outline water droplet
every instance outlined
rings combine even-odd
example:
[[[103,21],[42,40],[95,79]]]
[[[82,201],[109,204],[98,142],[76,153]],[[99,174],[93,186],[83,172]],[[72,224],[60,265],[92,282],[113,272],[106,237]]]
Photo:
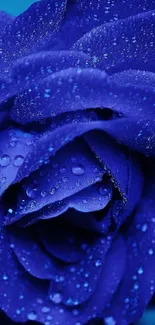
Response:
[[[0,158],[0,166],[2,167],[6,167],[10,164],[11,160],[9,156],[10,155],[3,154]]]
[[[53,188],[49,190],[50,194],[53,195],[55,194],[56,190],[57,189]]]
[[[67,183],[68,182],[68,178],[65,176],[63,176],[62,179],[63,183]]]
[[[99,192],[102,196],[106,196],[108,192],[107,189],[102,186],[99,188]]]
[[[144,273],[142,272],[144,272],[142,267],[141,266],[138,270],[138,274],[140,275]]]
[[[33,311],[29,313],[28,313],[27,317],[29,320],[33,320],[32,321],[37,319],[37,316],[35,312]]]
[[[50,146],[48,150],[50,151],[48,152],[53,152],[54,148],[53,146]]]
[[[85,171],[84,170],[83,166],[79,164],[80,165],[77,165],[73,167],[72,168],[72,172],[73,174],[78,176],[83,175]]]
[[[111,317],[106,317],[105,320],[105,325],[116,325],[116,323],[113,317],[109,316]]]
[[[8,211],[9,214],[12,214],[13,213],[13,209],[9,208]]]
[[[89,285],[89,283],[87,282],[86,283],[85,281],[84,286],[86,289]]]
[[[48,313],[50,311],[50,307],[46,306],[43,306],[42,309],[43,314],[44,313]]]
[[[16,311],[17,316],[18,315],[22,314],[21,313],[21,312],[18,308]]]
[[[35,187],[33,186],[31,186],[26,189],[26,194],[31,198],[36,198],[37,194],[38,187],[37,189],[36,185]]]
[[[26,143],[28,146],[32,144],[33,143],[32,139],[28,139],[27,138]]]
[[[15,162],[13,162],[16,167],[20,167],[23,163],[24,161],[24,157],[21,155],[17,155],[16,157],[15,155],[14,161]]]
[[[41,190],[41,195],[43,198],[47,196],[47,192],[43,190],[42,192]]]
[[[148,251],[149,256],[150,255],[153,255],[153,249],[151,247]]]
[[[52,300],[55,304],[59,304],[62,300],[62,295],[59,293],[55,293],[51,295],[50,296],[50,300]]]
[[[4,184],[6,181],[7,180],[6,177],[2,177],[1,179],[1,183]]]
[[[96,268],[97,267],[101,266],[101,262],[98,258],[95,263]]]
[[[8,277],[5,273],[3,276],[3,280],[5,281],[8,280]]]
[[[145,223],[142,227],[142,232],[146,232],[148,228],[148,225]]]
[[[61,175],[62,174],[66,172],[66,168],[65,167],[61,167],[60,170]]]
[[[134,289],[137,290],[138,290],[139,286],[138,283],[135,283],[134,285]]]
[[[80,312],[76,309],[72,309],[74,310],[72,312],[74,316],[78,315],[79,313]]]

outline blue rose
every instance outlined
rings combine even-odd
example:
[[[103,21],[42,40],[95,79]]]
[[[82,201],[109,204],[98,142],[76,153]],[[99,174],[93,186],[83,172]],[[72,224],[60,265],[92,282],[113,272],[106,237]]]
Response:
[[[32,322],[47,325],[74,325],[95,324],[98,319],[106,325],[128,325],[138,320],[154,293],[155,269],[154,257],[155,251],[155,170],[154,166],[155,146],[155,69],[154,61],[155,47],[155,2],[140,0],[135,1],[65,0],[43,0],[32,5],[27,11],[15,18],[3,13],[0,14],[0,73],[0,192],[1,196],[0,251],[0,294],[1,322],[11,324]]]

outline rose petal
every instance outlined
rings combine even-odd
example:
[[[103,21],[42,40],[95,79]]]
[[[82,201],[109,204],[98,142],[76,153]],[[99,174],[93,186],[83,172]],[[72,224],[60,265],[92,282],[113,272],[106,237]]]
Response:
[[[12,23],[12,22],[15,17],[14,17],[11,15],[3,11],[0,11],[0,33],[2,33],[3,28],[8,24]]]
[[[140,119],[141,118],[147,118],[149,113],[152,119],[154,118],[155,96],[154,87],[143,85],[135,85],[131,83],[123,84],[118,82],[114,82],[110,76],[108,79],[103,71],[96,69],[83,69],[69,68],[55,73],[48,77],[43,79],[38,85],[34,85],[24,92],[18,95],[14,103],[14,105],[11,111],[11,118],[21,124],[29,123],[33,121],[37,121],[41,119],[67,112],[90,109],[91,107],[96,108],[100,107],[104,111],[105,106],[106,107],[124,115]]]
[[[16,214],[22,214],[22,215],[36,211],[40,209],[44,206],[64,199],[76,193],[78,193],[83,189],[101,180],[105,172],[100,166],[98,162],[93,156],[86,143],[81,141],[77,141],[74,143],[68,145],[60,150],[45,167],[44,167],[30,176],[28,179],[23,182],[23,189],[20,196],[17,207]],[[74,198],[76,200],[75,195]]]
[[[23,13],[14,19],[13,23],[4,29],[2,36],[2,59],[4,62],[5,66],[10,66],[11,62],[21,57],[37,51],[44,46],[49,39],[60,22],[63,16],[66,6],[66,1],[59,1],[59,3],[55,0],[51,2],[50,0],[45,0],[37,2],[32,5]]]
[[[120,193],[128,202],[128,204],[132,204],[132,209],[138,200],[140,195],[142,191],[143,179],[142,173],[140,169],[140,165],[138,160],[133,157],[135,156],[127,150],[127,153],[116,143],[110,138],[104,136],[104,138],[101,145],[98,139],[101,139],[102,135],[101,131],[95,131],[84,136],[93,151],[109,172],[114,182]],[[137,194],[138,192],[138,197],[135,199],[133,195],[135,188]]]
[[[153,61],[154,53],[154,46],[153,46],[155,39],[154,29],[155,15],[154,9],[145,13],[141,13],[135,16],[131,15],[128,19],[120,20],[116,22],[102,25],[94,29],[90,32],[86,34],[80,39],[72,46],[72,50],[79,50],[87,54],[89,48],[89,55],[95,58],[97,68],[101,68],[110,72],[115,72],[130,69],[136,69],[154,71],[154,65]]]
[[[118,293],[114,297],[109,309],[106,314],[113,317],[116,322],[122,325],[132,323],[140,319],[145,308],[154,293],[154,279],[155,275],[154,256],[155,246],[154,248],[155,239],[155,232],[154,211],[155,207],[154,202],[154,175],[151,175],[145,185],[145,192],[137,209],[129,226],[126,231],[125,236],[128,257],[126,267]],[[150,165],[150,170],[153,168]]]
[[[40,246],[37,242],[37,239],[34,234],[30,229],[26,228],[27,229],[22,229],[15,231],[11,233],[11,239],[10,237],[11,246],[18,259],[20,263],[25,269],[25,270],[36,278],[43,279],[50,279],[53,277],[57,270],[56,265],[52,260]]]
[[[54,290],[57,290],[57,292],[61,292],[62,296],[62,301],[65,305],[70,306],[77,306],[88,300],[93,293],[99,279],[102,270],[104,266],[105,257],[111,243],[111,237],[107,238],[101,238],[97,239],[86,249],[84,259],[78,263],[74,264],[71,266],[67,266],[63,268],[60,274],[64,277],[64,281],[56,284],[57,285],[51,284],[50,295],[54,295]]]
[[[90,239],[88,235],[79,231],[72,226],[67,223],[63,222],[62,223],[60,218],[54,220],[46,222],[42,224],[38,225],[39,235],[39,236],[43,243],[47,251],[53,256],[67,263],[73,263],[78,262],[83,259],[85,255],[85,250],[83,249],[83,245],[88,246]]]
[[[51,39],[48,46],[50,48],[58,49],[65,48],[70,48],[79,38],[92,29],[104,23],[109,22],[114,22],[120,19],[136,15],[137,13],[144,12],[150,10],[155,9],[154,1],[148,2],[139,0],[134,3],[132,1],[124,2],[119,0],[112,3],[108,1],[92,0],[94,1],[89,2],[86,0],[79,1],[75,1],[69,0],[66,14],[64,20],[62,20],[61,25],[60,32],[55,35],[54,39]],[[67,33],[69,29],[70,33]]]

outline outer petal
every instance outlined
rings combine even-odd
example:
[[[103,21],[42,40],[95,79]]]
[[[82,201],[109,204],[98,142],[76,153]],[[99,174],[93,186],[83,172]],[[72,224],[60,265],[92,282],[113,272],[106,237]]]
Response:
[[[121,286],[120,287],[117,294],[114,298],[112,303],[106,314],[113,317],[116,324],[120,324],[125,325],[134,322],[140,318],[145,308],[152,296],[154,292],[155,267],[154,262],[154,255],[155,249],[154,245],[155,241],[155,225],[154,214],[155,206],[154,201],[155,181],[154,175],[151,175],[150,179],[145,185],[145,193],[133,217],[131,225],[126,229],[125,236],[127,248],[127,262],[125,271]],[[149,166],[150,169],[153,166]]]
[[[155,11],[153,10],[146,13],[142,13],[114,23],[105,24],[98,27],[94,29],[89,33],[86,34],[71,48],[75,50],[80,50],[85,53],[89,53],[92,58],[94,57],[96,63],[96,67],[100,68],[114,72],[120,71],[128,69],[138,69],[145,70],[154,71],[154,49],[155,35],[154,31],[155,15]]]
[[[1,56],[5,66],[10,66],[11,62],[21,57],[35,52],[44,45],[51,36],[54,31],[61,20],[63,16],[66,6],[66,1],[59,1],[59,3],[55,0],[52,1],[48,0],[43,0],[35,3],[23,13],[16,18],[14,20],[12,24],[5,28],[3,32],[2,39],[2,56]]]
[[[1,11],[0,12],[0,33],[2,33],[3,28],[7,25],[11,23],[12,23],[12,22],[14,18],[12,15],[5,13],[7,12]]]
[[[104,111],[105,107],[127,116],[138,118],[147,118],[149,114],[153,120],[155,117],[154,109],[155,105],[155,94],[154,87],[143,85],[136,85],[128,82],[123,84],[118,82],[118,77],[116,83],[110,76],[108,80],[106,75],[103,71],[96,69],[89,69],[69,68],[53,74],[34,85],[17,96],[13,107],[11,111],[11,115],[12,119],[22,124],[28,123],[52,116],[53,114],[55,116],[61,113],[100,107]]]
[[[137,0],[136,3],[130,0],[126,2],[120,0],[116,0],[111,3],[107,0],[99,1],[101,0],[92,0],[90,3],[86,0],[73,0],[75,1],[69,0],[67,2],[67,11],[64,19],[61,24],[60,32],[56,34],[55,38],[51,40],[48,46],[55,49],[64,48],[69,48],[74,43],[83,35],[87,32],[96,27],[104,23],[109,22],[114,22],[120,19],[135,15],[138,13],[143,12],[154,9],[155,7],[154,1],[149,2],[145,0]],[[69,29],[70,33],[67,33]]]

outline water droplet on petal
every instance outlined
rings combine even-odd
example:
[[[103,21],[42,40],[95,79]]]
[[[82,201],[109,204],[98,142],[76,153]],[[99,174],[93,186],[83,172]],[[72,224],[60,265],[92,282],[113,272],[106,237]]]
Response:
[[[153,255],[153,249],[151,247],[148,251],[149,256],[150,255]]]
[[[101,262],[98,258],[95,263],[96,268],[97,267],[101,266]]]
[[[18,315],[22,314],[21,313],[21,312],[18,308],[16,311],[17,316]]]
[[[50,300],[52,300],[55,304],[59,304],[62,300],[62,295],[59,293],[55,293],[51,295],[50,296]]]
[[[48,313],[50,311],[50,307],[46,306],[43,306],[42,309],[43,314],[44,313]]]
[[[83,166],[79,164],[80,165],[77,165],[73,167],[72,168],[72,172],[73,174],[78,176],[83,175],[85,171],[84,170]]]
[[[33,186],[31,186],[26,189],[26,194],[31,198],[36,198],[37,194],[37,192],[38,188]]]
[[[106,196],[108,192],[107,189],[102,186],[99,188],[99,192],[102,196]]]
[[[3,276],[3,280],[5,281],[8,280],[8,277],[5,273]]]
[[[18,155],[14,158],[14,162],[13,162],[16,167],[20,167],[23,163],[24,161],[24,157],[22,155]]]
[[[0,158],[0,166],[2,167],[6,167],[10,164],[11,160],[9,156],[10,155],[3,154]]]
[[[146,232],[148,228],[148,225],[145,223],[142,227],[142,232]]]
[[[9,214],[12,214],[13,213],[13,209],[9,208],[8,211]]]
[[[37,316],[35,312],[33,311],[29,313],[28,313],[27,317],[29,320],[33,320],[32,321],[37,319]]]
[[[42,197],[46,197],[47,196],[47,192],[43,190],[42,192],[41,190],[41,195]]]
[[[144,272],[142,267],[141,266],[138,270],[138,274],[140,275],[144,273],[142,272]]]
[[[113,317],[109,316],[111,317],[106,317],[105,320],[105,324],[108,325],[116,325],[116,323]]]

